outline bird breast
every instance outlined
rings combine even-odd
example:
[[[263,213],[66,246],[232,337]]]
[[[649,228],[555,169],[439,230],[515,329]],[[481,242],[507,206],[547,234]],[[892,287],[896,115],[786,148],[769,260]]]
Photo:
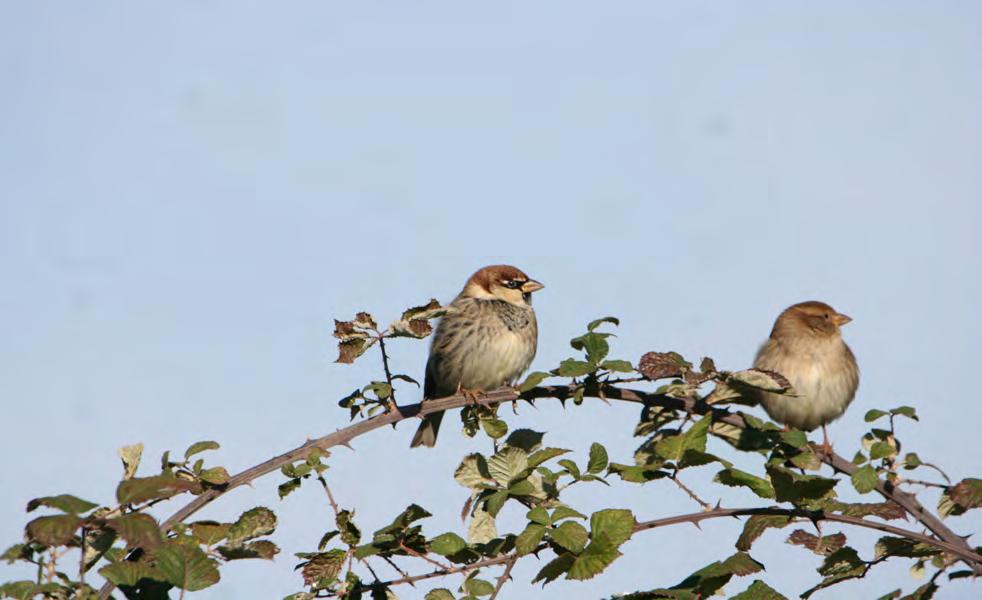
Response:
[[[434,383],[442,395],[452,393],[459,384],[462,388],[487,390],[513,383],[530,365],[536,351],[537,326],[534,313],[531,309],[513,305],[503,301],[471,298],[459,298],[451,305],[454,310],[442,319],[435,334],[431,355]]]
[[[852,400],[858,385],[858,370],[851,352],[841,338],[837,337],[824,341],[799,344],[785,340],[781,342],[770,340],[762,347],[755,362],[756,367],[779,372],[787,378],[794,389],[795,397],[768,393],[760,393],[761,403],[770,416],[780,422],[802,430],[812,430],[841,416]]]

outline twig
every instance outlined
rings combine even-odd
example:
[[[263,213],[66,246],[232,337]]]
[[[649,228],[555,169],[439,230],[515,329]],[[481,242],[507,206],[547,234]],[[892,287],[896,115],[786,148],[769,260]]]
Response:
[[[86,528],[83,526],[80,533],[80,548],[79,571],[79,582],[81,591],[85,589],[85,561],[86,539]]]
[[[441,569],[445,570],[450,568],[449,566],[429,557],[428,555],[421,553],[407,546],[400,541],[400,548],[409,554],[418,558],[420,558]]]
[[[397,411],[390,411],[358,422],[317,439],[310,440],[298,447],[234,475],[222,489],[212,488],[200,494],[161,524],[161,530],[165,533],[224,494],[297,460],[304,459],[314,448],[325,449],[340,445],[349,445],[352,440],[366,433],[415,417],[475,404],[488,405],[523,399],[550,398],[562,400],[572,399],[576,386],[539,386],[521,394],[511,387],[490,391],[475,399],[459,394],[402,407]],[[690,398],[682,399],[636,390],[604,386],[604,398],[633,403],[657,406],[694,415],[713,414],[713,420],[742,429],[747,427],[739,414],[716,408]],[[969,544],[933,514],[926,510],[914,496],[898,489],[891,483],[879,480],[875,488],[882,497],[894,502],[945,542],[964,551],[972,552]],[[858,468],[852,462],[836,454],[822,454],[819,459],[838,473],[852,475]],[[100,600],[106,600],[114,587],[112,583],[106,583],[100,590]],[[982,564],[975,564],[976,573],[982,574]]]
[[[385,335],[380,333],[378,336],[379,346],[382,356],[384,370],[389,389],[389,395],[388,402],[389,410],[393,412],[398,412],[398,406],[396,401],[392,375],[390,369],[384,341]]]
[[[766,507],[764,508],[743,508],[735,509],[717,508],[707,511],[658,519],[637,523],[634,528],[635,532],[682,523],[695,523],[703,520],[724,517],[763,515],[773,515],[807,519],[811,521],[825,521],[838,522],[885,532],[915,540],[955,555],[971,563],[982,565],[982,556],[968,549],[913,531],[858,517],[820,511],[811,511],[800,509],[789,509],[778,507]]]
[[[639,522],[634,525],[632,532],[636,533],[682,523],[695,523],[705,520],[718,518],[763,515],[785,516],[813,521],[823,521],[838,522],[885,532],[919,541],[955,555],[964,560],[974,563],[982,563],[982,556],[973,552],[923,534],[863,518],[825,512],[775,507],[763,507],[759,508],[739,508],[735,509],[719,508],[693,513]],[[467,572],[486,567],[517,562],[518,556],[512,553],[453,568],[439,569],[432,572],[409,576],[405,575],[399,579],[363,586],[362,591],[366,591],[379,585],[389,587]],[[539,551],[548,548],[547,544],[541,544],[528,555],[537,555]],[[502,585],[504,575],[499,579],[497,589]]]
[[[410,576],[404,571],[389,557],[383,556],[382,558],[395,570],[401,575],[404,579]]]
[[[947,489],[951,487],[950,485],[937,483],[914,479],[906,478],[901,478],[897,485],[907,484],[924,486],[925,487],[933,487],[943,489]]]
[[[698,503],[703,509],[708,511],[712,509],[712,505],[704,501],[689,488],[678,479],[678,470],[670,478],[674,483],[692,499]]]
[[[518,557],[517,553],[513,553],[511,559],[506,564],[504,571],[498,579],[493,593],[490,598],[490,600],[495,600],[503,586],[508,579],[511,571],[517,561]]]
[[[318,479],[322,486],[325,491],[336,518],[340,517],[339,516],[340,510],[327,483],[325,478],[321,475],[318,475]]]

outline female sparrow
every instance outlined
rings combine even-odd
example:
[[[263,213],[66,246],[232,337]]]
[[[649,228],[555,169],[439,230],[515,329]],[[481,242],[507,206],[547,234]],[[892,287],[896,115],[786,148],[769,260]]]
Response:
[[[450,305],[451,311],[440,320],[434,335],[426,368],[423,400],[448,396],[462,391],[474,393],[513,384],[528,367],[535,356],[537,344],[537,323],[531,304],[531,294],[545,287],[513,266],[497,265],[482,268],[471,276],[460,293]],[[434,447],[443,412],[425,416],[411,443],[411,447]]]
[[[792,385],[795,396],[758,392],[759,400],[770,417],[784,425],[807,431],[821,426],[823,431],[823,448],[827,454],[832,452],[825,425],[841,416],[853,399],[859,383],[859,369],[853,353],[842,339],[840,327],[851,321],[850,317],[837,312],[827,304],[816,301],[808,301],[793,305],[783,311],[777,319],[769,338],[758,351],[754,364],[756,368],[775,371],[785,376]]]

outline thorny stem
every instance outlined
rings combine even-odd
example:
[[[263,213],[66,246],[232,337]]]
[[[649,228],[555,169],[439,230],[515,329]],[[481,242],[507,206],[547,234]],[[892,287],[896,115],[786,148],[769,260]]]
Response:
[[[318,475],[318,480],[321,484],[327,495],[330,505],[334,513],[336,518],[339,517],[340,510],[338,505],[335,500],[328,484],[323,476],[324,475]]]
[[[692,499],[698,503],[704,510],[708,510],[712,509],[712,505],[704,501],[689,488],[678,479],[678,471],[676,471],[670,479],[683,491]]]
[[[384,339],[385,335],[380,333],[378,336],[379,346],[381,353],[383,362],[383,366],[387,382],[389,386],[389,397],[388,402],[389,410],[392,411],[398,412],[398,406],[396,402],[393,380],[389,365]]]
[[[863,518],[801,509],[789,509],[778,507],[764,507],[760,508],[716,508],[706,511],[651,520],[636,523],[632,530],[636,533],[682,523],[697,523],[705,520],[718,518],[763,515],[783,516],[812,521],[825,521],[838,522],[881,531],[916,540],[956,555],[968,561],[982,562],[982,557],[972,552],[916,532]],[[457,567],[440,569],[427,573],[409,576],[405,575],[398,579],[363,586],[361,592],[380,586],[388,587],[406,584],[413,584],[419,581],[463,573],[486,567],[517,562],[518,556],[512,553]],[[542,544],[528,554],[535,555],[547,548],[548,544]],[[869,566],[883,560],[890,557],[884,557],[870,563]],[[500,589],[504,577],[504,573],[496,589]],[[511,567],[506,567],[506,575]]]
[[[236,474],[222,489],[212,488],[200,494],[161,524],[161,530],[165,533],[221,496],[262,476],[277,470],[286,464],[305,458],[315,448],[325,450],[340,445],[349,445],[352,440],[372,431],[412,418],[474,404],[489,405],[522,399],[527,401],[542,398],[566,400],[574,396],[576,385],[539,386],[523,393],[509,387],[488,392],[476,399],[460,394],[401,407],[400,411],[392,411],[362,420],[320,438],[309,440],[300,446]],[[936,516],[925,509],[914,495],[904,492],[889,482],[880,479],[874,489],[884,498],[897,504],[946,544],[978,558],[965,558],[977,574],[982,574],[982,558],[974,554],[966,540],[954,532]],[[602,385],[605,399],[661,407],[671,410],[683,411],[691,415],[702,415],[712,413],[714,422],[723,423],[741,429],[747,429],[743,416],[690,399],[680,399],[643,391]],[[818,457],[837,473],[851,475],[859,468],[844,457],[832,453]],[[106,583],[100,590],[100,600],[106,600],[114,587],[111,583]]]
[[[490,598],[490,600],[495,600],[498,596],[500,591],[508,579],[511,571],[518,559],[519,558],[517,553],[513,553],[510,560],[506,563],[506,566],[503,572],[498,579],[493,593]]]
[[[400,548],[404,551],[411,555],[426,561],[440,569],[448,569],[451,567],[431,558],[427,555],[419,552],[405,545],[404,543],[400,542]]]

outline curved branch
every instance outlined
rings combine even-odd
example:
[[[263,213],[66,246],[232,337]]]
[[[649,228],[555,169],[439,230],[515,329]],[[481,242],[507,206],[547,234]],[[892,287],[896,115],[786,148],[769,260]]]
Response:
[[[633,532],[635,533],[682,523],[698,523],[705,520],[718,518],[763,515],[784,516],[803,519],[813,522],[818,521],[838,522],[881,531],[912,539],[929,545],[973,563],[982,563],[982,556],[946,542],[909,530],[857,517],[814,511],[776,507],[762,507],[758,508],[740,508],[732,509],[722,508],[634,523]],[[499,587],[519,557],[512,553],[453,568],[440,569],[427,573],[394,579],[365,586],[361,591],[368,591],[374,587],[399,585],[471,571],[481,568],[503,564],[507,565],[505,573],[499,579]],[[543,543],[526,556],[533,555],[548,548],[548,544]]]
[[[225,493],[279,469],[283,466],[305,458],[315,447],[324,450],[341,445],[346,445],[359,436],[413,417],[421,417],[431,413],[459,408],[476,403],[487,406],[521,399],[528,400],[551,398],[563,401],[572,398],[578,386],[572,385],[539,386],[523,393],[511,388],[503,388],[485,393],[476,399],[462,395],[455,395],[405,406],[361,421],[322,437],[310,440],[298,447],[260,463],[233,476],[224,487],[209,489],[181,508],[161,524],[161,530],[165,533]],[[682,399],[636,390],[606,385],[586,396],[606,401],[611,399],[683,411],[695,415],[713,414],[714,422],[721,422],[743,429],[747,428],[740,415],[689,399]],[[905,493],[886,481],[879,480],[875,489],[885,498],[899,505],[947,544],[972,553],[968,543],[922,506],[912,494]],[[832,453],[819,457],[836,472],[851,475],[858,467],[839,455]],[[100,591],[100,599],[106,600],[115,586],[107,582]],[[982,564],[973,562],[972,567],[977,574],[982,574]]]

